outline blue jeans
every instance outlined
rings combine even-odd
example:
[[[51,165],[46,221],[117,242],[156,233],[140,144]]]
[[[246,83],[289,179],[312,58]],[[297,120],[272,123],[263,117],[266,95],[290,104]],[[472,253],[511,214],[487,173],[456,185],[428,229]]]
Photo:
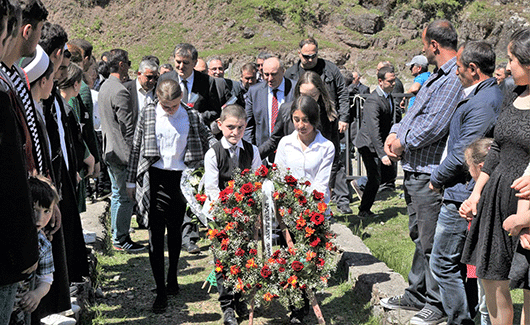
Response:
[[[458,212],[459,206],[454,203],[444,203],[441,208],[437,222],[430,265],[435,280],[438,282],[442,301],[444,309],[448,317],[447,324],[474,324],[471,316],[464,283],[466,268],[460,261],[465,240],[468,224],[467,220],[460,217]]]
[[[408,276],[409,286],[405,291],[404,297],[409,302],[419,308],[425,307],[438,312],[443,313],[443,309],[438,284],[433,277],[429,264],[437,221],[440,210],[442,199],[442,195],[429,189],[430,178],[430,174],[418,173],[414,173],[405,171],[404,185],[405,193],[405,198],[407,205],[407,211],[409,215],[409,234],[411,239],[415,244],[415,249],[411,269]]]
[[[108,170],[112,185],[111,208],[110,207],[111,217],[111,225],[113,240],[115,242],[122,242],[127,239],[129,235],[130,225],[134,204],[133,200],[128,197],[126,188],[127,170],[127,166],[112,163],[108,163]]]
[[[15,295],[16,297],[18,283],[13,283],[15,284],[11,284],[0,286],[0,325],[8,325],[9,323],[15,300]]]

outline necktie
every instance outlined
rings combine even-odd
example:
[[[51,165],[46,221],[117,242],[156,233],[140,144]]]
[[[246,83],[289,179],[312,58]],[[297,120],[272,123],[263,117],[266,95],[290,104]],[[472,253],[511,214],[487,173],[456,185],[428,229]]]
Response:
[[[271,124],[271,134],[272,134],[278,114],[278,102],[277,95],[278,89],[273,89],[272,92],[273,92],[272,105]]]
[[[182,82],[184,86],[183,92],[183,96],[182,101],[183,102],[187,104],[188,102],[188,88],[187,81],[186,79],[182,79]]]
[[[234,145],[229,148],[230,153],[230,157],[233,165],[234,167],[238,167],[239,166],[238,162],[238,158],[236,154],[237,147],[238,146]]]

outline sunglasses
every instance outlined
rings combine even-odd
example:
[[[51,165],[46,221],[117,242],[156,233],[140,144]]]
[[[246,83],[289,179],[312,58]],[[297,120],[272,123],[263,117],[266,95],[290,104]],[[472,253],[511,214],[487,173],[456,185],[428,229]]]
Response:
[[[143,75],[149,80],[154,80],[158,79],[158,76],[156,75]]]
[[[311,55],[306,54],[302,54],[302,57],[307,60],[314,59],[317,57],[317,53],[313,53],[315,54],[309,54]]]

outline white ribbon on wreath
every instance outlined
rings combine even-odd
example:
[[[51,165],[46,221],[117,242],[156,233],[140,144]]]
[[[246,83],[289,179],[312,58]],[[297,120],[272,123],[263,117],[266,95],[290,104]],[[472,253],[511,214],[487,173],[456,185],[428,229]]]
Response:
[[[262,219],[263,239],[265,256],[271,256],[273,252],[273,232],[274,224],[276,213],[276,209],[273,197],[273,194],[275,190],[273,182],[268,179],[263,182],[262,187]]]

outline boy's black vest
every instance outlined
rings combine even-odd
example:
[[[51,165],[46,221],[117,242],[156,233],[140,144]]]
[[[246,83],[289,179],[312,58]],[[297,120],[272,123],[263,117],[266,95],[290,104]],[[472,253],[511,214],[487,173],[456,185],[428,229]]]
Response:
[[[219,182],[218,186],[221,191],[226,188],[227,184],[229,180],[233,179],[233,173],[235,168],[238,167],[242,170],[247,169],[251,169],[252,165],[253,157],[253,145],[242,139],[244,150],[240,148],[239,153],[239,157],[238,166],[234,166],[231,158],[230,160],[230,154],[229,149],[224,149],[220,141],[212,146],[216,156],[219,173]]]

